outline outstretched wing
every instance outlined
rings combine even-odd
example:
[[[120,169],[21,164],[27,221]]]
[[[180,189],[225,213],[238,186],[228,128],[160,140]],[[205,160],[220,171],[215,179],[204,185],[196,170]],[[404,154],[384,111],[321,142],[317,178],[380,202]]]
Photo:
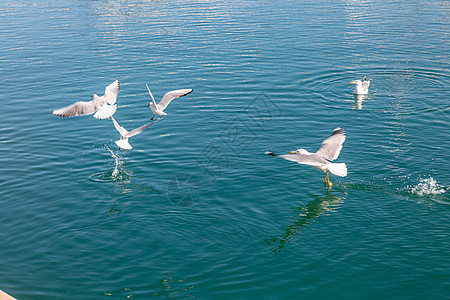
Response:
[[[324,163],[316,159],[312,156],[311,155],[297,154],[286,154],[284,155],[279,155],[279,157],[281,157],[287,160],[296,162],[300,164],[303,164],[313,166],[320,166]]]
[[[265,152],[267,155],[280,157],[290,161],[296,162],[300,164],[304,164],[312,166],[320,166],[327,162],[326,161],[322,161],[318,159],[313,156],[304,154],[293,154],[277,155],[271,152]]]
[[[321,146],[317,152],[315,153],[318,155],[330,161],[337,159],[343,146],[343,144],[346,138],[344,131],[339,127],[335,128],[333,134],[325,140],[323,141]]]
[[[150,96],[151,96],[153,105],[154,105],[154,109],[158,109],[156,108],[158,107],[152,94],[147,84],[146,85],[146,86]]]
[[[164,110],[173,99],[184,96],[192,92],[194,90],[192,89],[179,89],[181,90],[177,90],[171,91],[165,94],[158,105],[160,110]]]
[[[55,115],[63,117],[67,117],[80,116],[92,114],[96,112],[96,108],[93,106],[91,102],[84,102],[80,101],[72,104],[63,108],[58,109],[51,112]]]
[[[126,134],[126,137],[130,138],[131,137],[141,133],[143,131],[151,125],[157,121],[153,121],[155,122],[152,122],[137,128],[132,130]]]
[[[114,126],[116,129],[120,134],[120,135],[125,137],[129,132],[124,128],[118,124],[116,120],[112,117],[111,118],[113,122]]]
[[[119,80],[115,80],[114,82],[109,85],[105,88],[105,92],[104,96],[109,104],[113,105],[116,101],[120,90],[120,85]]]

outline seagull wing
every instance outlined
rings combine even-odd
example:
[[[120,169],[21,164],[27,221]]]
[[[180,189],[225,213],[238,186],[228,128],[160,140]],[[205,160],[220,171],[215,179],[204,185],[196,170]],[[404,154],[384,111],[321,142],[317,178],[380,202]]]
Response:
[[[143,131],[151,125],[157,121],[153,121],[155,122],[149,123],[147,124],[132,130],[126,134],[126,137],[130,138],[131,137],[141,133]]]
[[[177,90],[171,91],[165,94],[161,100],[158,105],[161,111],[164,110],[173,99],[184,96],[192,92],[194,90],[192,89],[179,89],[181,90]]]
[[[103,97],[105,97],[108,103],[112,105],[116,102],[120,89],[120,85],[119,80],[115,80],[114,82],[109,85],[105,88],[105,93]]]
[[[63,117],[67,117],[80,116],[92,114],[97,110],[94,105],[90,102],[84,102],[80,101],[72,104],[63,108],[58,109],[51,112],[55,115]]]
[[[330,161],[337,159],[343,146],[343,144],[346,138],[344,131],[339,127],[335,129],[332,135],[322,142],[322,144],[318,151],[316,153],[317,155]]]
[[[286,154],[284,155],[279,155],[279,157],[281,157],[287,160],[299,163],[299,164],[303,164],[313,166],[320,166],[327,162],[321,161],[321,160],[314,157],[314,155],[296,154]]]
[[[151,96],[153,105],[154,105],[155,111],[156,109],[157,111],[158,107],[152,94],[150,89],[149,88],[147,84],[146,85],[146,86],[150,96]]]
[[[112,117],[111,118],[113,122],[114,126],[118,132],[119,132],[121,136],[125,137],[129,132],[123,127],[118,124],[116,120]]]
[[[265,152],[267,155],[280,157],[290,161],[296,162],[300,164],[304,164],[312,166],[320,166],[327,163],[328,162],[318,157],[314,154],[308,154],[310,155],[304,154],[297,154],[299,153],[293,154],[277,155],[271,152]]]
[[[362,87],[364,91],[368,91],[369,89],[370,84],[370,80],[365,79],[362,83]]]

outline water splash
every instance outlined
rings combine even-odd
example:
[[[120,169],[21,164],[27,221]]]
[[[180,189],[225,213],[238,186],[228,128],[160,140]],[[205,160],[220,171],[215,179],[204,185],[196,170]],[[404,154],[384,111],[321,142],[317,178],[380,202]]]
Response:
[[[420,180],[419,184],[418,184],[412,188],[411,192],[419,196],[436,195],[445,194],[448,189],[447,187],[443,187],[438,185],[437,181],[434,178],[430,177],[431,178],[421,179]]]
[[[107,148],[111,154],[112,156],[115,160],[115,169],[113,171],[111,176],[114,178],[119,174],[119,167],[121,164],[120,158],[114,153],[111,149]]]
[[[118,153],[114,153],[114,151],[108,147],[104,147],[110,152],[111,156],[114,160],[115,161],[111,164],[115,166],[114,167],[113,171],[109,171],[96,173],[89,176],[89,179],[96,182],[125,182],[129,180],[130,175],[124,170],[123,165],[123,161],[121,157]]]

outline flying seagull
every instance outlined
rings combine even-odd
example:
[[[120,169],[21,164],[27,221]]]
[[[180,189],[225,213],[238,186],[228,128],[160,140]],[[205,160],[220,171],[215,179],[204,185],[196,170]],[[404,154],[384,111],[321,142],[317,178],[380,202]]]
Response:
[[[347,176],[347,168],[345,163],[330,163],[338,158],[344,142],[346,138],[344,131],[339,127],[334,130],[331,136],[324,140],[316,153],[311,153],[304,149],[299,149],[295,151],[291,151],[290,154],[278,155],[268,151],[264,153],[271,156],[278,156],[288,160],[296,162],[300,164],[306,164],[326,172],[326,176],[323,182],[331,188],[332,184],[329,179],[329,172],[335,175],[343,177]]]
[[[147,128],[154,123],[155,123],[155,121],[153,122],[142,126],[130,131],[128,131],[123,127],[118,124],[116,120],[112,117],[111,118],[112,120],[116,129],[120,134],[120,139],[116,141],[115,142],[119,149],[119,151],[122,147],[124,151],[127,149],[132,149],[132,146],[129,144],[128,139],[142,132]]]
[[[51,112],[55,115],[63,117],[68,117],[88,115],[95,113],[94,117],[98,119],[105,119],[110,117],[114,114],[117,109],[117,105],[115,103],[120,90],[120,84],[118,79],[113,82],[105,88],[105,93],[102,97],[95,94],[92,95],[92,100],[88,102],[79,101],[72,104],[63,108],[58,109]]]
[[[162,115],[168,115],[162,111],[164,111],[164,110],[173,99],[184,96],[191,93],[194,89],[183,89],[171,91],[165,94],[162,98],[158,105],[155,101],[155,100],[147,84],[146,84],[149,94],[152,98],[152,102],[149,102],[148,106],[150,107],[153,113],[153,117],[151,119],[152,121],[156,114],[160,115],[160,120],[162,117]]]
[[[367,80],[367,76],[366,78],[365,76],[363,81],[359,80],[352,81],[351,84],[355,84],[356,86],[354,92],[354,94],[361,95],[368,94],[369,90],[370,83],[371,79]]]

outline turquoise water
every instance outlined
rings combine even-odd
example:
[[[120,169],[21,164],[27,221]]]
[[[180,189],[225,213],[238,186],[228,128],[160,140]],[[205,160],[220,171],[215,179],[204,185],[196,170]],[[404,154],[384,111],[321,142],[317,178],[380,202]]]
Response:
[[[277,1],[47,1],[5,1],[0,2],[0,98],[3,105],[0,120],[0,289],[20,299],[138,299],[187,298],[212,299],[442,299],[448,296],[450,271],[448,223],[450,214],[449,179],[449,2],[429,1]],[[131,140],[134,149],[120,153],[114,143],[119,137],[111,121],[86,116],[67,119],[52,116],[51,111],[77,101],[89,101],[92,93],[102,94],[106,85],[120,78],[121,86],[115,118],[128,130],[150,122],[146,82],[157,99],[170,90],[193,87],[193,93],[173,101],[166,110],[168,115]],[[324,173],[313,168],[264,155],[265,150],[283,154],[301,147],[314,152],[338,125],[345,129],[347,137],[337,162],[346,162],[349,176],[342,178],[331,175],[333,187],[327,191],[323,184]],[[351,80],[372,77],[370,96],[360,99],[353,97]]]

